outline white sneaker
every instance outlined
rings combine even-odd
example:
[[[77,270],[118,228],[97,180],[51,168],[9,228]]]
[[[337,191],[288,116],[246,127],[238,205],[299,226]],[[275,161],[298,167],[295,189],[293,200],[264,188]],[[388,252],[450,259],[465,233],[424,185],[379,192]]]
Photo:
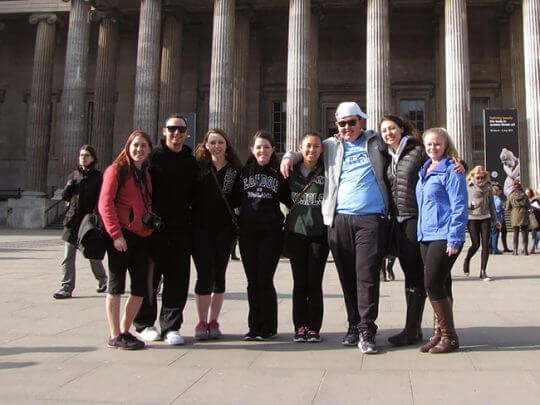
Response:
[[[179,332],[180,331],[171,331],[167,333],[165,340],[166,343],[170,345],[184,345],[184,339]]]
[[[152,326],[153,327],[147,327],[140,332],[138,334],[141,339],[148,342],[161,340],[161,337],[156,328]]]

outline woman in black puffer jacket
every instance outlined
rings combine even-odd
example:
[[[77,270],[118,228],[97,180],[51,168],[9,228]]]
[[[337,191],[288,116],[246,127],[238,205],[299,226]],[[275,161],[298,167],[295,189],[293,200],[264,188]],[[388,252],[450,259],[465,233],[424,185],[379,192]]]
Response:
[[[64,230],[62,238],[65,242],[65,252],[62,264],[62,275],[61,288],[52,296],[57,299],[70,298],[75,287],[75,264],[78,233],[81,222],[85,215],[97,210],[97,204],[102,182],[102,173],[93,167],[97,162],[97,156],[93,147],[89,145],[83,145],[79,152],[79,164],[76,170],[71,173],[62,194],[62,199],[68,203],[68,209],[64,219]],[[97,292],[105,292],[107,285],[107,277],[101,260],[90,260],[91,269],[98,283]]]

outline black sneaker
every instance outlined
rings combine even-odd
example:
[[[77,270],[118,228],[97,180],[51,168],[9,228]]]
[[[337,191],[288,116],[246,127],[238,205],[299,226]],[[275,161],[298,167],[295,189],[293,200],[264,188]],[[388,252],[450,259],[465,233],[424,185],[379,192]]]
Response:
[[[58,299],[67,299],[72,297],[71,291],[70,293],[69,291],[62,289],[60,289],[60,290],[53,294],[53,298]]]
[[[255,338],[255,340],[260,341],[264,341],[269,340],[275,337],[277,335],[274,333],[264,333],[260,334],[257,334]]]
[[[243,338],[244,341],[252,341],[256,340],[257,334],[254,332],[250,331],[246,333]]]
[[[297,343],[303,342],[307,342],[307,328],[305,327],[299,327],[296,331],[293,340],[295,342],[299,342]]]
[[[109,337],[108,341],[108,345],[110,348],[126,350],[136,350],[144,348],[145,344],[141,341],[136,338],[128,332],[119,334],[117,337]]]
[[[358,346],[361,352],[365,354],[374,354],[378,352],[375,341],[375,336],[371,331],[365,330],[360,332],[359,340]]]
[[[307,341],[307,342],[312,343],[316,343],[321,341],[320,334],[317,332],[313,330],[309,330],[306,335]]]
[[[355,346],[358,344],[359,340],[359,332],[357,328],[351,325],[342,340],[342,344],[345,346]]]
[[[99,293],[103,293],[107,291],[107,284],[105,281],[105,283],[98,285],[97,289],[96,287],[96,292]]]

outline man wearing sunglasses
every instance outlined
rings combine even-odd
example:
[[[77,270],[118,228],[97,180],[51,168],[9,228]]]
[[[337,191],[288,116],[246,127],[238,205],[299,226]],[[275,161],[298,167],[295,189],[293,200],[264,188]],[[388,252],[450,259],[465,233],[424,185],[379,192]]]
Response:
[[[355,102],[342,102],[335,112],[338,134],[324,141],[324,158],[326,182],[322,204],[322,212],[325,223],[328,227],[328,239],[343,291],[349,326],[348,330],[342,341],[343,345],[359,347],[362,353],[371,354],[377,352],[375,337],[377,326],[375,322],[378,315],[379,291],[379,272],[386,240],[388,201],[388,193],[383,174],[386,160],[385,147],[379,134],[373,131],[366,131],[362,129],[367,116]],[[294,161],[300,160],[297,154],[288,153],[284,156],[281,167],[282,173],[286,177]]]
[[[168,117],[162,130],[163,137],[152,153],[150,159],[150,171],[153,185],[152,204],[154,213],[161,218],[163,225],[154,229],[150,242],[153,263],[149,269],[148,282],[148,291],[134,323],[140,337],[146,341],[153,341],[164,339],[169,345],[182,345],[184,340],[179,331],[183,321],[183,313],[188,293],[190,270],[191,224],[191,205],[198,175],[198,166],[190,148],[183,143],[189,135],[186,119],[180,115],[174,114]],[[162,304],[160,318],[161,330],[159,334],[154,325],[157,315],[157,295],[160,281],[163,277]]]

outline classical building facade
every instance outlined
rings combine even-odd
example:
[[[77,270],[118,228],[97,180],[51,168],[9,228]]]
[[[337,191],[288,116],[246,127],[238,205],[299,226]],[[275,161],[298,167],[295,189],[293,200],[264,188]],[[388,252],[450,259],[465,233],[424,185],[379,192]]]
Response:
[[[333,114],[339,101],[356,100],[369,114],[368,128],[375,128],[381,115],[390,112],[408,116],[421,130],[433,126],[447,126],[464,158],[476,164],[484,161],[482,114],[484,108],[517,108],[519,113],[520,155],[524,183],[540,187],[540,0],[121,0],[30,0],[0,2],[0,189],[22,188],[26,197],[51,195],[76,165],[77,149],[86,142],[95,145],[103,165],[112,160],[133,128],[145,130],[157,139],[164,116],[173,111],[187,114],[192,130],[191,143],[196,143],[210,126],[225,129],[242,154],[246,156],[249,136],[260,127],[272,131],[280,149],[294,148],[301,133],[314,129],[328,136],[335,132]]]

